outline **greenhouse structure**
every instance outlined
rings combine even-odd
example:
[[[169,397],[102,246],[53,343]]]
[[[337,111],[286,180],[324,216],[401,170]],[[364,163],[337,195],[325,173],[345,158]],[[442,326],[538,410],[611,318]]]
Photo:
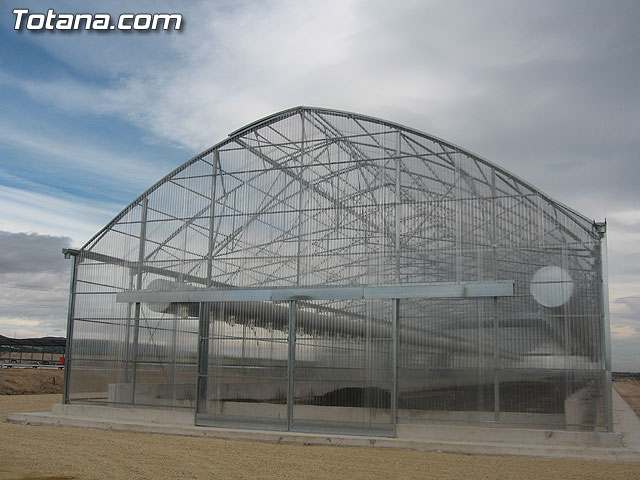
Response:
[[[144,192],[79,250],[64,250],[73,260],[68,327],[64,401],[68,405],[99,405],[137,410],[160,409],[167,415],[189,415],[191,425],[394,437],[406,425],[467,425],[611,432],[613,427],[606,257],[606,224],[595,222],[564,206],[506,170],[458,146],[402,125],[366,116],[323,108],[295,107],[251,123],[185,163]]]

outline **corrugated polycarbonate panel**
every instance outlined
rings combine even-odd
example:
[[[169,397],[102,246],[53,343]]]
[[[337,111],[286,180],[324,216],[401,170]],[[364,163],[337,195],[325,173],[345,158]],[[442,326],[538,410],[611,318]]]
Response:
[[[197,304],[116,304],[115,293],[130,290],[162,291],[201,288],[248,288],[402,285],[417,283],[515,281],[515,297],[497,299],[401,299],[399,322],[399,413],[403,422],[461,418],[465,421],[565,425],[569,428],[605,428],[607,383],[601,274],[601,237],[588,220],[553,201],[529,185],[488,162],[443,141],[394,124],[357,115],[319,109],[303,108],[289,111],[241,131],[169,175],[132,204],[80,251],[75,286],[69,386],[71,400],[88,397],[118,403],[148,389],[163,406],[192,406],[196,359],[198,313]],[[246,383],[254,372],[267,367],[279,390],[287,379],[280,354],[288,329],[276,311],[265,303],[253,321],[210,320],[218,351],[207,375],[222,385]],[[357,352],[361,345],[346,340],[341,329],[326,330],[321,345],[338,345],[341,352]],[[256,380],[256,403],[270,403],[281,416],[282,398]],[[318,384],[329,382],[340,372],[333,363],[318,369]],[[332,352],[331,347],[307,345],[299,354],[313,364],[317,352]],[[347,323],[353,303],[339,301],[333,318]],[[233,397],[226,396],[211,398],[212,405]],[[367,301],[360,312],[369,323]],[[244,338],[245,354],[235,357]],[[249,365],[235,365],[236,358],[245,358]]]
[[[496,356],[494,333],[494,299],[459,299],[435,300],[417,299],[400,301],[398,330],[400,338],[398,365],[398,418],[399,422],[444,421],[456,421],[460,422],[493,420],[494,414],[494,367],[500,358]]]
[[[197,318],[187,316],[187,312],[178,312],[173,315],[168,314],[160,315],[143,307],[144,312],[141,319],[138,335],[137,348],[133,350],[129,364],[130,379],[135,372],[134,403],[138,405],[148,405],[179,408],[195,408],[197,361],[197,343],[198,323]]]
[[[392,332],[392,300],[352,300],[333,302],[320,301],[308,302],[297,302],[296,315],[297,324],[303,316],[315,318],[315,325],[310,321],[305,322],[310,328],[296,328],[295,353],[295,362],[293,370],[293,387],[294,393],[292,426],[294,430],[305,431],[394,435],[394,421],[391,416],[391,407],[393,391]],[[351,329],[334,329],[334,325],[354,325]]]
[[[79,262],[75,287],[72,352],[71,357],[71,373],[67,390],[70,400],[106,402],[112,385],[117,385],[124,382],[127,345],[128,315],[130,309],[129,305],[115,303],[116,287],[121,277],[126,274],[126,270],[114,265],[107,265],[96,262]]]
[[[140,270],[134,263],[142,255],[140,237],[144,232],[142,227],[143,209],[139,206],[134,208],[117,224],[103,235],[95,249],[79,256],[75,284],[72,338],[68,392],[70,401],[89,401],[102,403],[195,408],[195,390],[197,359],[197,318],[192,317],[188,308],[123,304],[116,302],[115,293],[149,283],[160,276]],[[143,242],[148,249],[149,242]]]
[[[74,354],[72,376],[68,390],[70,399],[104,402],[108,399],[109,386],[124,382],[124,364],[125,334],[126,326],[113,322],[107,323],[96,320],[81,320],[77,319],[74,323]]]
[[[268,302],[224,303],[204,304],[201,320],[204,324],[201,340],[201,357],[207,365],[201,364],[199,400],[196,422],[202,425],[222,425],[254,428],[287,429],[287,400],[288,378],[287,373],[288,305]]]

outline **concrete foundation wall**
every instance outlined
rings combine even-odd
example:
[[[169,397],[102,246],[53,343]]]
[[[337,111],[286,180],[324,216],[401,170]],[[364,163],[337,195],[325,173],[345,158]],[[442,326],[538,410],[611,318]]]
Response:
[[[541,430],[468,426],[416,424],[397,423],[396,436],[397,440],[418,441],[452,441],[527,444],[536,445],[552,445],[585,446],[613,448],[622,446],[622,436],[618,433],[565,431],[559,430]],[[130,407],[114,407],[90,405],[61,405],[54,405],[52,413],[56,416],[119,422],[129,422],[194,426],[194,415],[191,411]],[[332,407],[298,406],[298,413],[305,419],[326,419],[329,413],[333,421],[363,421],[362,413],[350,408]],[[237,402],[227,402],[226,413],[242,416],[256,416],[256,407],[260,407],[259,414],[278,418],[280,405],[256,404]],[[379,417],[372,420],[380,424],[387,413],[381,412]]]

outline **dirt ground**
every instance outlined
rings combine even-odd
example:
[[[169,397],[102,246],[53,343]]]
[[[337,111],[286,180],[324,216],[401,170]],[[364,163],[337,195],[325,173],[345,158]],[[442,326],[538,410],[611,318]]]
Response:
[[[638,417],[640,417],[640,381],[635,379],[621,379],[613,382],[614,388],[632,408]]]
[[[173,478],[212,479],[322,479],[345,478],[354,479],[390,478],[413,479],[423,478],[438,479],[560,479],[577,480],[618,478],[623,479],[640,478],[640,463],[615,463],[566,460],[457,455],[428,452],[341,447],[296,446],[200,438],[55,427],[39,427],[4,423],[8,412],[45,411],[61,400],[61,395],[8,395],[0,398],[0,436],[3,440],[0,449],[0,479],[36,480],[41,479],[150,479]]]
[[[14,368],[0,368],[0,395],[44,394],[49,393],[62,393],[64,374],[64,370],[56,369],[24,368]]]

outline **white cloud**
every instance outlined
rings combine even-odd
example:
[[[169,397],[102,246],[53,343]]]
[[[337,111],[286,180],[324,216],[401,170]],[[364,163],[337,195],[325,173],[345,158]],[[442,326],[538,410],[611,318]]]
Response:
[[[69,246],[70,238],[0,231],[0,331],[7,335],[31,336],[52,335],[65,335],[71,262],[63,258],[61,249]]]
[[[628,227],[640,227],[640,210],[636,209],[626,209],[628,210],[615,211],[610,214],[608,218],[610,223],[621,228]],[[635,230],[634,234],[640,235],[640,228],[639,230]]]
[[[640,332],[638,331],[638,327],[631,325],[611,325],[611,334],[613,338],[622,339],[640,338]]]
[[[58,195],[42,194],[27,190],[13,188],[0,185],[0,220],[2,229],[14,232],[36,232],[41,234],[72,237],[73,245],[79,247],[87,241],[112,218],[118,213],[115,206],[59,193]]]
[[[67,169],[77,175],[79,169],[86,176],[110,177],[115,185],[123,184],[141,188],[148,179],[159,179],[167,173],[161,166],[139,157],[129,152],[109,152],[103,149],[74,138],[66,131],[64,138],[53,127],[49,132],[30,132],[25,127],[20,128],[6,122],[0,122],[0,143],[17,147],[34,155],[40,156],[57,169],[63,170]]]

